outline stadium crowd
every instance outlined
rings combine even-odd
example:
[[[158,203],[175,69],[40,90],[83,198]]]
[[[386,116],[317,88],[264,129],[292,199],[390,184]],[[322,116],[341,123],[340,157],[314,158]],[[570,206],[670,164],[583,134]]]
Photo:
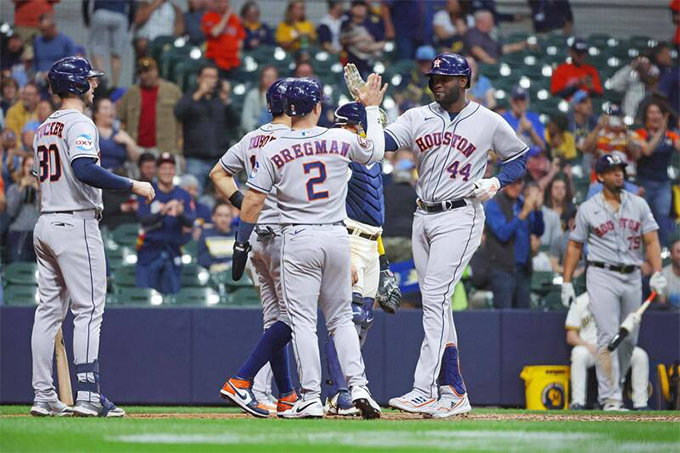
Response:
[[[265,24],[260,18],[260,3],[248,0],[237,12],[228,0],[189,0],[186,12],[169,0],[127,1],[83,0],[83,20],[90,32],[88,43],[75,43],[60,28],[53,13],[58,0],[15,0],[14,26],[2,28],[0,114],[2,173],[0,184],[0,216],[3,266],[35,260],[31,235],[40,211],[32,145],[38,125],[60,106],[57,98],[49,94],[44,74],[57,59],[70,55],[90,56],[97,70],[110,68],[90,113],[100,132],[101,166],[154,184],[158,197],[150,206],[120,193],[105,192],[102,224],[112,251],[121,244],[137,251],[124,256],[124,263],[136,265],[135,285],[168,294],[178,293],[183,283],[182,265],[196,263],[214,274],[228,267],[238,211],[213,190],[207,174],[222,154],[245,133],[271,120],[264,101],[267,87],[278,78],[318,76],[326,84],[329,96],[321,124],[330,127],[337,104],[347,101],[336,64],[354,63],[364,76],[377,69],[392,86],[385,107],[391,120],[410,107],[433,101],[426,74],[436,54],[447,51],[466,55],[474,73],[469,98],[501,114],[530,147],[526,178],[510,185],[486,205],[486,230],[483,242],[453,300],[454,308],[479,307],[515,308],[549,307],[579,204],[602,189],[593,172],[594,161],[603,153],[616,153],[628,162],[626,189],[647,199],[657,222],[667,263],[664,272],[669,283],[660,307],[680,309],[680,184],[680,169],[678,33],[666,43],[646,40],[635,53],[619,51],[629,44],[608,36],[570,37],[574,18],[568,1],[550,2],[529,1],[533,31],[503,35],[503,23],[524,19],[499,12],[493,0],[403,1],[327,1],[328,11],[316,24],[308,19],[304,1],[290,0],[279,24]],[[384,237],[388,256],[393,263],[410,260],[411,220],[416,198],[414,156],[403,149],[384,163],[386,218]],[[133,85],[121,86],[122,57],[131,45],[136,63]],[[680,22],[680,0],[669,2],[670,18],[677,27]],[[110,259],[111,276],[121,271]],[[492,158],[486,173],[498,171]]]

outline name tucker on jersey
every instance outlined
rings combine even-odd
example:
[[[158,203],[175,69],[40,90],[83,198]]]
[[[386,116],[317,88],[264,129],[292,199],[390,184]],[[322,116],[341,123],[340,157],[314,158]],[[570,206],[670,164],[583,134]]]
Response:
[[[38,139],[42,138],[42,137],[50,135],[54,135],[62,139],[62,133],[64,128],[64,124],[60,122],[55,121],[53,122],[45,123],[40,127],[36,133]]]
[[[445,146],[456,149],[466,157],[468,157],[477,149],[475,145],[470,142],[466,138],[451,132],[437,132],[435,133],[430,133],[416,139],[415,142],[419,147],[421,152],[424,152],[434,147]]]
[[[334,140],[317,140],[312,142],[308,141],[301,144],[296,144],[282,150],[272,156],[271,161],[280,169],[286,164],[296,159],[306,156],[311,156],[325,154],[334,154],[346,157],[350,149],[350,144],[346,142]]]

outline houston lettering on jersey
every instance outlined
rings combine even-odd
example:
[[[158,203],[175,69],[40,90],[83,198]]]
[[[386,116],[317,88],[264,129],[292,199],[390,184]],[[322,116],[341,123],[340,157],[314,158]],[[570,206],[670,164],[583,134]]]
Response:
[[[306,156],[310,156],[324,154],[337,154],[346,157],[350,149],[350,144],[345,142],[339,142],[336,140],[317,140],[312,142],[308,141],[301,144],[296,144],[282,150],[271,157],[271,161],[280,169],[286,164],[296,159]]]
[[[44,123],[36,132],[38,140],[44,136],[53,135],[63,139],[62,134],[64,128],[64,124],[60,122],[54,122]]]
[[[415,142],[419,147],[421,152],[425,152],[429,149],[443,145],[456,149],[464,155],[468,157],[477,149],[475,145],[470,142],[466,138],[451,132],[446,132],[444,133],[438,132],[436,133],[430,133],[416,139]]]
[[[638,232],[642,223],[633,219],[623,218],[623,217],[619,219],[619,228],[622,230],[629,230],[633,232]],[[594,228],[594,232],[600,237],[611,231],[614,231],[615,227],[614,221],[610,220]]]

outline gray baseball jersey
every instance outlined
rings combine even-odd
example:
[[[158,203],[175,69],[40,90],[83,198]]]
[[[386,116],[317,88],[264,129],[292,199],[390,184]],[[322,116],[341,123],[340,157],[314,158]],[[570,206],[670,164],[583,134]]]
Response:
[[[257,129],[248,133],[236,144],[231,147],[222,157],[219,161],[224,170],[233,175],[237,174],[244,171],[248,174],[252,174],[258,154],[265,145],[275,140],[291,130],[286,125],[269,123]],[[279,224],[279,215],[276,206],[276,194],[273,190],[266,199],[258,221],[259,224]]]
[[[41,204],[43,212],[62,211],[74,211],[90,209],[103,209],[102,190],[85,184],[75,177],[70,164],[76,159],[82,157],[93,157],[99,161],[99,134],[92,120],[79,111],[72,109],[55,111],[38,129],[34,138],[35,169],[41,185]]]
[[[518,137],[510,125],[500,115],[472,101],[451,120],[449,114],[436,103],[408,110],[384,130],[395,140],[399,148],[413,151],[416,158],[416,167],[419,174],[417,193],[422,200],[429,202],[437,202],[462,198],[468,195],[473,189],[473,183],[483,177],[486,168],[489,150],[493,149],[503,162],[511,161],[526,152],[528,148]]]
[[[642,246],[642,235],[648,232],[657,230],[658,226],[648,205],[644,199],[626,191],[622,191],[620,208],[615,213],[609,203],[605,202],[602,193],[597,194],[582,204],[578,209],[575,228],[570,235],[571,240],[581,243],[587,243],[588,260],[602,262],[614,265],[634,265],[638,266],[643,263]]]
[[[382,159],[384,151],[375,149],[373,142],[343,129],[328,129],[318,126],[310,129],[299,131],[294,130],[267,145],[262,149],[254,170],[247,183],[248,187],[261,192],[268,193],[275,187],[277,191],[277,205],[279,209],[281,224],[316,224],[341,222],[346,216],[345,202],[347,191],[347,180],[348,164],[352,161],[364,164],[376,162]]]

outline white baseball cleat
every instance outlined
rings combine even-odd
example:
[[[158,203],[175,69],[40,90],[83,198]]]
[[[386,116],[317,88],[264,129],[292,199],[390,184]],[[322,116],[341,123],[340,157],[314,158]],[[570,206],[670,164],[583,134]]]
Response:
[[[628,411],[628,409],[624,407],[623,406],[621,402],[616,400],[607,400],[604,405],[603,407],[603,411]]]
[[[469,400],[467,392],[461,396],[451,391],[447,391],[442,388],[442,393],[431,412],[425,415],[426,417],[437,418],[445,418],[468,413],[472,410]]]
[[[281,417],[286,418],[322,418],[324,414],[324,409],[320,398],[316,398],[311,400],[306,400],[300,399],[296,401],[292,408],[280,414]]]
[[[402,396],[393,398],[389,400],[389,406],[404,411],[412,413],[430,413],[437,403],[437,398],[426,396],[419,391],[415,389]]]
[[[325,415],[353,416],[360,415],[360,411],[353,404],[348,390],[342,390],[331,397],[327,398],[324,408]]]
[[[361,412],[361,416],[365,419],[381,418],[381,410],[379,405],[373,399],[367,387],[365,386],[356,386],[351,389],[352,402],[357,409]]]
[[[60,401],[61,400],[57,400],[53,402],[34,402],[34,403],[30,411],[31,415],[36,416],[59,416],[57,417],[72,416],[73,414],[73,409]]]

